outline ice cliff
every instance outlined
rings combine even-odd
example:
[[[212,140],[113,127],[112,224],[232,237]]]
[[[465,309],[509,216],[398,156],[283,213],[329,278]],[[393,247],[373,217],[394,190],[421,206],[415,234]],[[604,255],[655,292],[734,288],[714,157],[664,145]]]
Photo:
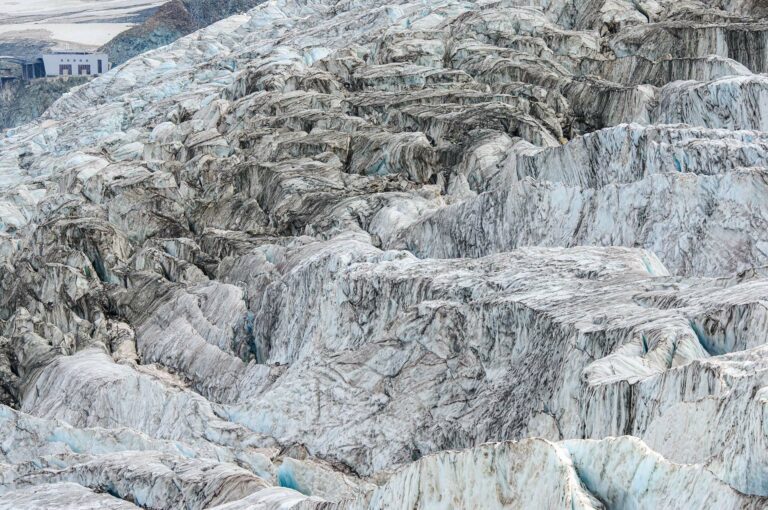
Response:
[[[768,8],[758,0],[479,0],[274,0],[138,57],[64,96],[39,121],[7,132],[0,149],[0,509],[452,509],[459,508],[550,509],[768,508],[768,74]]]

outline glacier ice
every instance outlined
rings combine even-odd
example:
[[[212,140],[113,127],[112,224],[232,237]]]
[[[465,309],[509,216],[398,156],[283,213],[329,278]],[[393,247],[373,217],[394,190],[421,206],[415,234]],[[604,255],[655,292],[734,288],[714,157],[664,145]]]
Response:
[[[768,169],[768,93],[765,6],[754,0],[627,1],[445,0],[272,0],[121,65],[60,99],[39,121],[7,131],[0,140],[0,508],[382,509],[397,508],[768,508]]]

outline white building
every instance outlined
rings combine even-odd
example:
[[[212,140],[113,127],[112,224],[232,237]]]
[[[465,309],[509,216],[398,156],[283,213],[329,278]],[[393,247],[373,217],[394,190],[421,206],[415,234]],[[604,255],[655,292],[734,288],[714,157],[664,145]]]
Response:
[[[80,76],[95,75],[106,73],[109,69],[109,63],[107,54],[101,53],[62,52],[58,53],[50,54],[42,56],[45,72],[45,76],[49,77],[56,76]]]

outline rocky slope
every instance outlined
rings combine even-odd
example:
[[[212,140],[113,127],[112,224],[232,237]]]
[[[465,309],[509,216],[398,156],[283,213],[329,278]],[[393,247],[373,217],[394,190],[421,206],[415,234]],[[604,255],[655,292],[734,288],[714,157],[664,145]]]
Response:
[[[17,81],[0,88],[0,131],[14,127],[33,121],[42,115],[54,102],[71,89],[87,82],[87,77],[66,77],[61,79],[40,80],[32,82]]]
[[[99,50],[110,55],[111,61],[115,64],[121,64],[139,54],[171,43],[179,38],[232,15],[245,12],[263,2],[265,0],[172,0],[160,6],[147,20],[114,38]]]
[[[0,150],[0,508],[378,509],[405,508],[740,508],[768,508],[768,277],[768,90],[765,7],[758,1],[387,1],[271,0],[244,15],[234,16],[135,59],[65,96],[39,121],[7,133]]]

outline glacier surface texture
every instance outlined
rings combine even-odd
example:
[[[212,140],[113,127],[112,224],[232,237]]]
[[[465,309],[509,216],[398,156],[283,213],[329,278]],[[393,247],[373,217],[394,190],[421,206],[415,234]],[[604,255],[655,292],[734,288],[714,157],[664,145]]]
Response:
[[[768,509],[768,17],[768,3],[756,0],[272,0],[134,59],[59,99],[39,121],[8,131],[0,139],[0,509],[340,509]]]

